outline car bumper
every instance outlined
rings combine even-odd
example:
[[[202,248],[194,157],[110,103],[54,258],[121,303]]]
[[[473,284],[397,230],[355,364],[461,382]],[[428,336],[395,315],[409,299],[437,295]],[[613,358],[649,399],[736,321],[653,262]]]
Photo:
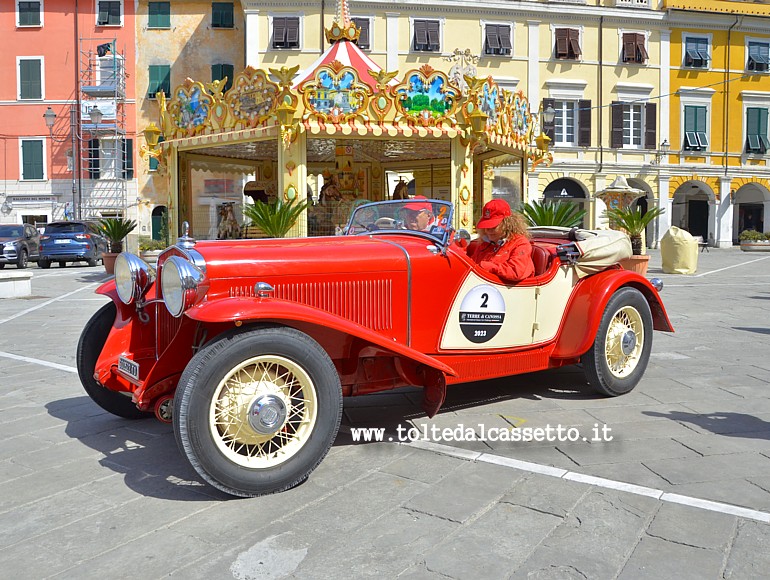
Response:
[[[53,248],[41,250],[40,258],[44,260],[56,261],[66,260],[73,261],[94,259],[96,256],[96,249],[88,247],[51,247]]]

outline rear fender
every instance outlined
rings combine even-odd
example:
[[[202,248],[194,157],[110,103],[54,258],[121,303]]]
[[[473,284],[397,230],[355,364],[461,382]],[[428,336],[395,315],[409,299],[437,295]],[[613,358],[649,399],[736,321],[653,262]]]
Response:
[[[631,271],[612,269],[582,279],[574,289],[563,318],[556,346],[552,354],[552,358],[576,358],[587,352],[593,343],[606,306],[612,295],[621,287],[633,287],[640,291],[648,302],[652,314],[654,330],[669,332],[674,331],[658,293],[647,279]]]
[[[399,343],[368,328],[322,310],[294,302],[271,298],[234,297],[222,299],[211,302],[203,302],[186,311],[185,316],[205,324],[231,322],[235,324],[265,321],[281,320],[312,324],[327,328],[331,328],[362,340],[451,376],[457,376],[456,372],[450,367],[432,357]]]

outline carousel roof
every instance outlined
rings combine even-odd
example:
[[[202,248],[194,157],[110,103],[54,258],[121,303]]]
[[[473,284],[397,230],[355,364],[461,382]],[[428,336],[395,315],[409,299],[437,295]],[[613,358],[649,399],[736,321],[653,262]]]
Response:
[[[335,61],[344,66],[348,66],[356,70],[361,81],[373,88],[377,87],[376,82],[368,71],[380,72],[382,68],[369,57],[353,42],[343,39],[335,41],[310,67],[298,74],[294,81],[294,88],[299,89],[306,82],[314,78],[316,72],[320,67],[329,65]],[[395,85],[399,83],[394,77],[389,84]]]

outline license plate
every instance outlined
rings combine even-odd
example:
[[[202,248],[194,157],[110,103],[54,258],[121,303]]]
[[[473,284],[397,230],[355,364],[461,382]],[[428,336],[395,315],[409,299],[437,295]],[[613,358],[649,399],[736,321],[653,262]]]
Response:
[[[135,381],[139,381],[139,364],[121,355],[118,362],[118,370],[123,374],[129,378]]]
[[[70,240],[68,239],[56,239],[55,242],[57,244],[66,244],[70,243]]]

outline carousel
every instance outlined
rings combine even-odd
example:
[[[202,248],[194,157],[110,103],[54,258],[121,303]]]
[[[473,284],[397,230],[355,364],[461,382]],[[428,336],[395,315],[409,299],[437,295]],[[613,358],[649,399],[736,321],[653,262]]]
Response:
[[[471,229],[484,202],[499,195],[513,204],[523,201],[527,170],[552,159],[548,149],[548,138],[539,130],[538,115],[531,112],[527,98],[522,93],[503,90],[492,77],[479,78],[456,66],[447,74],[428,65],[402,73],[383,70],[356,46],[360,32],[350,18],[345,0],[340,0],[334,24],[325,32],[331,47],[311,66],[301,73],[298,66],[264,70],[249,67],[235,76],[231,88],[223,93],[226,79],[209,83],[188,79],[169,96],[158,93],[159,121],[143,131],[148,144],[142,153],[157,160],[159,175],[165,178],[168,189],[170,232],[178,232],[181,222],[190,223],[190,234],[199,239],[248,237],[249,229],[243,219],[243,204],[280,200],[288,205],[307,199],[307,207],[290,231],[289,236],[332,235],[340,231],[356,203],[417,195],[449,201],[455,206],[453,227]],[[201,168],[231,177],[227,179],[198,179]],[[505,182],[506,188],[495,188],[495,183]]]

